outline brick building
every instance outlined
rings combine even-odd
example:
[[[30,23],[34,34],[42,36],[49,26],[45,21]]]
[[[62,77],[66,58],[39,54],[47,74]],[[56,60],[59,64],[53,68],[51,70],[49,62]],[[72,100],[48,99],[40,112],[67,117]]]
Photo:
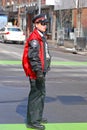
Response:
[[[82,8],[80,11],[79,9],[80,13],[79,11],[80,15],[79,21],[80,19],[79,23],[80,21],[80,26],[83,30],[84,34],[84,36],[87,36],[87,8]],[[74,27],[77,28],[78,24],[78,16],[77,18],[78,14],[78,10],[74,9],[76,10],[73,10],[72,15],[73,13],[72,17],[73,15],[72,22]]]

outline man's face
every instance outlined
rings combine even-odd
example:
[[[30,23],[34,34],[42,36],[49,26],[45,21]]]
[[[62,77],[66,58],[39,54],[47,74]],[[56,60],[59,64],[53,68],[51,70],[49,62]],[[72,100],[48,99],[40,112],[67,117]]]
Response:
[[[38,22],[37,24],[36,22],[36,28],[42,32],[45,32],[47,27],[46,23],[42,22]]]

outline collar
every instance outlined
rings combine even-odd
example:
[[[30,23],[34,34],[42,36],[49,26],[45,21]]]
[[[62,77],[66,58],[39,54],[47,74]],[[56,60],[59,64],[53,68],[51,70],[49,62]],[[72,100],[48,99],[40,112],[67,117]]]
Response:
[[[38,30],[37,30],[41,37],[43,37],[44,36],[42,32]]]

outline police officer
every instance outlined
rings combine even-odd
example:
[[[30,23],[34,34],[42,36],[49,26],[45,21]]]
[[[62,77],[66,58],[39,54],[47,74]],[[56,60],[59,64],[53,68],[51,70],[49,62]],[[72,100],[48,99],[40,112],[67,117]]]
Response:
[[[27,40],[29,48],[28,49],[28,60],[29,66],[28,71],[29,73],[30,89],[28,100],[27,111],[27,127],[37,129],[44,130],[45,128],[45,126],[40,123],[47,123],[47,119],[43,118],[43,114],[44,104],[46,90],[45,89],[45,76],[48,71],[50,68],[50,56],[48,48],[48,45],[45,36],[45,32],[47,28],[47,22],[48,22],[47,18],[45,14],[39,14],[33,18],[32,22],[33,22],[35,26],[33,32],[32,32]]]

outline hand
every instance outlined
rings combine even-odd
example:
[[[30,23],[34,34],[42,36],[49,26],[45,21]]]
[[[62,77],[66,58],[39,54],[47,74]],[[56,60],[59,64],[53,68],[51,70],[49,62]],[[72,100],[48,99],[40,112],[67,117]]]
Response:
[[[36,72],[37,78],[37,80],[41,82],[44,80],[44,76],[42,71],[38,71]]]

